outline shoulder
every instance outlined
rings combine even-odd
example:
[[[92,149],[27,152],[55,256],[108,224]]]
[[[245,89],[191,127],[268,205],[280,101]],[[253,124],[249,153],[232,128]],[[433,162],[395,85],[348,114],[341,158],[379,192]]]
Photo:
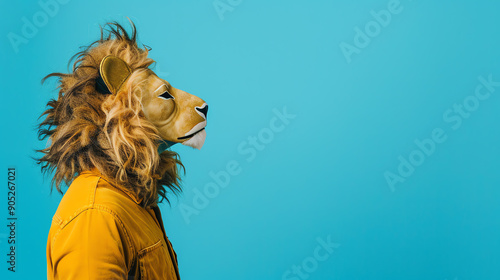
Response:
[[[134,207],[140,207],[124,193],[113,186],[98,174],[84,172],[75,178],[64,195],[53,217],[49,233],[47,247],[50,256],[55,257],[65,255],[65,250],[76,251],[84,249],[88,255],[99,254],[99,250],[117,242],[120,243],[118,251],[127,252],[125,257],[127,266],[132,261],[130,252],[134,252],[134,248],[130,233],[129,213],[134,213]],[[92,241],[92,246],[80,246],[83,240],[88,243]],[[118,257],[118,252],[108,249],[110,254],[115,253]],[[62,242],[65,246],[55,245]],[[94,246],[97,251],[91,251]]]
[[[98,174],[88,172],[84,172],[75,178],[64,195],[53,218],[53,222],[59,226],[63,227],[77,217],[86,211],[107,213],[111,216],[118,220],[129,212],[134,208],[139,207],[126,193],[113,186]]]
[[[127,271],[131,268],[136,251],[128,231],[123,223],[116,214],[106,208],[94,207],[82,207],[72,216],[64,216],[60,217],[56,214],[49,232],[47,243],[47,253],[48,269],[66,279],[76,279],[77,275],[86,279],[97,277],[105,277],[109,279],[116,279],[124,277]]]

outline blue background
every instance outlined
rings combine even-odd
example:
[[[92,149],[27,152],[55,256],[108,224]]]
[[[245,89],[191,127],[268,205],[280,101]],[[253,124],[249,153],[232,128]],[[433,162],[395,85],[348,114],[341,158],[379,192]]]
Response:
[[[500,3],[496,1],[432,1],[402,0],[386,26],[374,24],[373,12],[386,10],[392,1],[213,1],[151,1],[141,4],[136,1],[72,1],[58,5],[58,9],[16,52],[8,37],[12,32],[22,37],[23,16],[33,23],[33,16],[44,9],[35,1],[1,1],[2,14],[0,29],[3,137],[1,159],[2,179],[7,182],[7,167],[15,167],[17,171],[17,273],[7,272],[7,226],[0,226],[0,279],[42,279],[46,277],[45,245],[51,219],[62,196],[56,192],[50,195],[50,176],[43,178],[37,165],[29,158],[46,143],[37,140],[35,125],[49,98],[57,96],[55,79],[41,86],[40,79],[50,72],[66,72],[69,57],[99,37],[99,25],[115,19],[126,26],[128,16],[136,23],[140,41],[153,48],[149,56],[157,61],[156,72],[176,87],[201,97],[209,103],[207,139],[201,151],[178,145],[172,148],[180,154],[187,171],[183,179],[184,193],[170,205],[161,206],[167,232],[179,257],[181,279],[419,279],[500,279],[500,187],[500,128],[499,124],[500,86],[492,87],[491,95],[482,101],[473,98],[480,76],[500,82]],[[364,29],[372,25],[370,42],[348,57],[340,47],[342,42],[355,46],[356,28]],[[398,169],[411,154],[418,163],[411,174],[390,186],[386,179],[386,171],[400,176]],[[421,151],[414,141],[432,138],[433,129],[443,129],[446,139],[426,155]],[[465,101],[472,109],[457,129],[443,115]],[[229,184],[223,188],[209,173],[225,171],[228,164],[237,164],[239,173],[229,176]],[[202,192],[209,183],[217,184],[219,193],[206,199],[204,207],[196,207],[196,191]],[[315,259],[318,238],[336,243],[333,252],[321,251],[326,260]],[[7,224],[7,187],[0,191],[0,224]],[[286,125],[278,121],[281,131],[273,131],[270,124],[283,109],[293,116]],[[213,3],[230,5],[230,10],[218,13]],[[182,204],[198,211],[187,216],[181,212]],[[302,276],[289,273],[294,265],[302,267]],[[260,151],[250,144],[249,136],[258,138]],[[248,149],[252,149],[256,156],[251,158]]]

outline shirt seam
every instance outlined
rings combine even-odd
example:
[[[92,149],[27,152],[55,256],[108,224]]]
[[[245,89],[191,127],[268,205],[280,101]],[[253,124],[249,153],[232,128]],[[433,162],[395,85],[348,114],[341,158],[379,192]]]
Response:
[[[57,222],[59,228],[52,238],[51,250],[52,250],[56,239],[61,231],[71,222],[84,212],[88,210],[94,209],[106,212],[112,215],[115,220],[121,227],[125,235],[131,255],[127,261],[127,265],[130,270],[137,251],[130,237],[129,232],[123,222],[115,212],[104,205],[100,204],[95,204],[95,197],[99,180],[103,179],[107,182],[104,178],[96,175],[98,178],[91,192],[89,204],[85,205],[78,209],[72,214],[68,220],[63,220],[57,214],[53,217],[57,219]]]
[[[127,266],[130,271],[134,258],[136,254],[136,250],[132,242],[126,227],[122,221],[114,211],[100,204],[94,204],[94,205],[86,208],[81,211],[71,219],[62,226],[61,225],[54,235],[52,239],[51,250],[53,250],[53,247],[58,236],[65,227],[71,222],[83,213],[89,210],[95,210],[104,212],[110,214],[119,225],[123,231],[125,236],[128,247],[130,251],[130,255],[127,261]]]

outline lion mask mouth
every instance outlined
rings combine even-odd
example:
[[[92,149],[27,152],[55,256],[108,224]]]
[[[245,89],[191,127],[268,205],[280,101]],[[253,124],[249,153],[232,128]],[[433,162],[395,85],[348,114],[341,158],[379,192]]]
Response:
[[[181,143],[184,145],[192,147],[197,149],[200,150],[203,145],[205,141],[206,135],[206,131],[203,127],[202,129],[193,134],[189,139]]]
[[[208,106],[205,102],[203,105],[195,107],[196,113],[206,120],[201,122],[196,125],[182,137],[179,137],[178,140],[189,139],[181,143],[184,145],[192,147],[200,150],[204,143],[206,138],[206,133],[205,128],[207,124],[206,118],[208,110]]]

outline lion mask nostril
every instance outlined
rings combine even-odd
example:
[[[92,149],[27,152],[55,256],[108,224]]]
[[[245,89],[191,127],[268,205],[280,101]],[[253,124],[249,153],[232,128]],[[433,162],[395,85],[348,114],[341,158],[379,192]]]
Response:
[[[208,107],[209,106],[205,103],[203,107],[203,105],[200,107],[195,107],[196,111],[200,112],[205,118],[207,117]]]

